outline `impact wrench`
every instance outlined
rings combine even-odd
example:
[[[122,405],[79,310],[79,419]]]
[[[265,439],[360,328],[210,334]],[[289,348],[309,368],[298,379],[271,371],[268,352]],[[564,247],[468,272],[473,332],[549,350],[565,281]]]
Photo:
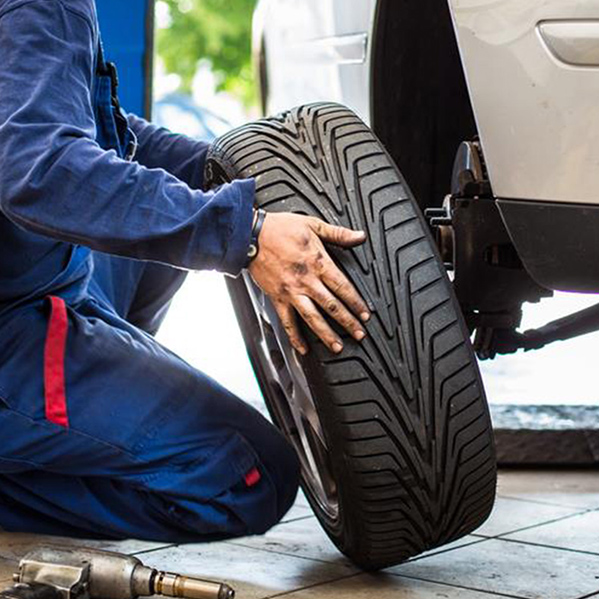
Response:
[[[155,595],[192,599],[234,599],[235,593],[228,585],[161,571],[147,567],[137,558],[121,554],[80,547],[65,547],[54,544],[35,548],[20,561],[18,572],[13,577],[16,584],[0,593],[0,599],[132,599]]]

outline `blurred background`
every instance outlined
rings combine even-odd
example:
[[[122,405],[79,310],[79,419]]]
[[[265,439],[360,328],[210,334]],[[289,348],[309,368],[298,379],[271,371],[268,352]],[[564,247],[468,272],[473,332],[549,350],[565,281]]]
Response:
[[[174,131],[210,141],[230,128],[261,116],[258,91],[252,63],[251,41],[252,17],[257,0],[157,0],[155,9],[154,103],[152,113],[155,122]],[[191,273],[184,287],[179,293],[159,334],[159,340],[188,361],[220,382],[242,398],[263,410],[262,396],[247,356],[223,276],[209,273]]]
[[[148,21],[156,32],[153,59],[152,112],[154,121],[174,131],[209,141],[232,127],[261,116],[259,93],[251,52],[252,16],[257,0],[157,0],[154,13]],[[176,299],[159,337],[161,341],[196,367],[203,370],[255,405],[261,405],[261,395],[247,357],[222,276],[214,273],[191,273],[183,289]],[[481,364],[489,398],[496,407],[504,405],[595,405],[597,399],[595,358],[599,342],[599,333],[567,342],[557,343],[541,351],[505,356]],[[555,298],[543,301],[541,305],[527,306],[522,329],[531,328],[594,303],[596,297],[571,294],[557,294]],[[119,0],[98,0],[106,5]],[[146,0],[131,0],[132,5]],[[127,59],[118,57],[119,65]],[[531,425],[544,425],[537,421]]]
[[[222,133],[223,124],[237,125],[259,116],[259,101],[251,54],[252,16],[257,0],[157,0],[155,7],[155,25],[154,110],[155,120],[169,119],[175,127],[180,127],[189,134],[189,128],[208,136]]]

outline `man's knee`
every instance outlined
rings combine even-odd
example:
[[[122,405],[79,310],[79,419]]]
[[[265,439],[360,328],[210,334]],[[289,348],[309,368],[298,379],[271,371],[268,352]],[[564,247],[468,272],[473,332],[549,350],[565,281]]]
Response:
[[[275,482],[277,498],[277,523],[286,514],[293,504],[296,498],[299,486],[300,478],[300,463],[295,449],[285,440],[281,447],[280,453],[276,457],[278,464],[277,473]]]
[[[178,519],[179,523],[186,522],[190,530],[204,533],[204,538],[235,537],[264,533],[280,521],[294,503],[299,488],[300,466],[295,450],[276,428],[268,424],[262,429],[259,442],[254,434],[251,438],[238,433],[233,437],[236,450],[227,456],[221,455],[220,464],[228,463],[226,474],[227,482],[223,479],[214,483],[219,492],[208,499],[204,494],[207,489],[197,486],[198,497],[186,502],[186,509],[177,508],[174,513],[187,516]]]
[[[178,430],[189,439],[189,430],[198,429],[191,436],[198,435],[198,449],[193,442],[186,456],[176,455],[177,467],[183,470],[175,476],[170,467],[168,495],[186,499],[177,511],[185,516],[176,520],[192,531],[204,531],[209,536],[231,537],[263,533],[277,523],[287,512],[295,500],[299,485],[299,461],[294,449],[281,432],[258,412],[211,381],[204,380],[199,411],[192,403],[184,416],[170,421],[169,439],[177,437]]]
[[[183,464],[184,473],[181,480],[170,471],[171,488],[164,492],[150,494],[148,502],[157,514],[161,514],[161,520],[170,522],[169,532],[156,538],[170,542],[205,541],[264,533],[280,521],[294,503],[299,486],[300,470],[299,461],[292,446],[282,438],[276,451],[265,460],[256,450],[250,450],[245,439],[241,443],[249,449],[247,469],[241,469],[229,461],[226,475],[220,480],[212,480],[216,493],[212,494],[204,485],[189,484],[189,475],[193,476],[194,468]]]
[[[300,463],[294,448],[277,432],[280,437],[277,450],[265,459],[261,459],[261,464],[257,471],[264,470],[260,475],[264,480],[263,492],[253,496],[254,500],[251,510],[251,517],[247,523],[249,534],[262,534],[280,521],[292,506],[296,498],[299,487],[300,475]]]

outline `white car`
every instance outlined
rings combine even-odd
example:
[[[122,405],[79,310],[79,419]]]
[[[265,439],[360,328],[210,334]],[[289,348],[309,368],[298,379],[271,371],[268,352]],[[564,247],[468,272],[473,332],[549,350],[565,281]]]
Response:
[[[325,100],[347,104],[371,126],[391,154],[422,208],[439,208],[450,193],[453,197],[445,202],[446,211],[430,211],[449,268],[455,269],[455,287],[471,328],[480,329],[475,348],[483,358],[515,349],[504,333],[519,324],[521,303],[550,294],[550,290],[599,292],[599,66],[599,2],[593,0],[421,0],[409,3],[392,0],[261,0],[254,18],[254,49],[259,62],[264,109],[270,114],[304,103]],[[488,202],[462,202],[472,198],[493,200]]]
[[[523,304],[551,296],[554,290],[599,291],[599,119],[594,118],[599,79],[599,0],[381,0],[261,0],[255,13],[255,47],[265,111],[275,116],[244,125],[215,140],[206,162],[206,186],[213,187],[239,177],[255,179],[257,205],[267,211],[296,212],[367,232],[363,246],[341,251],[329,246],[332,257],[370,306],[367,334],[359,344],[346,333],[342,350],[333,355],[308,330],[343,320],[336,299],[303,288],[323,312],[306,318],[310,352],[300,356],[287,338],[288,322],[247,273],[228,283],[249,354],[271,416],[298,453],[303,489],[321,524],[340,550],[361,567],[377,570],[467,535],[490,514],[495,497],[496,461],[596,463],[597,430],[566,430],[560,438],[537,429],[524,441],[503,430],[514,451],[507,461],[499,431],[493,429],[472,345],[481,359],[532,348],[599,329],[599,309],[596,305],[535,330],[519,332]],[[575,408],[548,415],[565,429],[578,422]],[[520,409],[508,417],[546,424],[547,414],[523,415]],[[295,311],[306,314],[302,303]]]

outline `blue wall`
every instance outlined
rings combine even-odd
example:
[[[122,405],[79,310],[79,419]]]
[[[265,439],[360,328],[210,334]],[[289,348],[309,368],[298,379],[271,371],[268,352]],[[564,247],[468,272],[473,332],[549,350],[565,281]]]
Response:
[[[147,39],[148,18],[154,4],[152,0],[96,0],[98,13],[107,60],[115,62],[118,68],[120,83],[119,94],[121,103],[126,110],[141,115],[149,116],[145,112],[150,103],[148,96],[151,92],[151,75],[147,77],[146,64],[147,52],[151,52],[152,46],[152,40]]]

